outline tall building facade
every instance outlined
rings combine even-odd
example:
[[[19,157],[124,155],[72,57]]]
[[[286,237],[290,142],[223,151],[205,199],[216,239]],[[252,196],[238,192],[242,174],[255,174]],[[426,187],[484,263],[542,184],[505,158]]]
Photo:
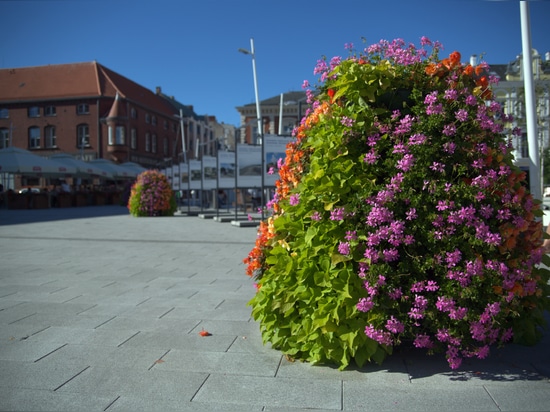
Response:
[[[294,127],[298,125],[308,108],[306,92],[302,91],[292,91],[260,101],[260,109],[262,118],[263,134],[270,134],[290,136]],[[254,102],[236,108],[240,114],[240,126],[237,134],[239,143],[254,144],[259,144],[258,137],[258,124],[256,112],[256,104]]]
[[[500,78],[498,85],[494,86],[495,99],[502,104],[506,113],[514,117],[514,127],[518,127],[524,132],[513,141],[515,155],[516,159],[528,158],[529,154],[526,119],[523,57],[520,53],[517,58],[506,65],[490,65],[490,73]],[[533,76],[535,95],[535,103],[537,123],[537,139],[540,151],[549,147],[550,143],[550,51],[542,57],[536,49],[532,49]]]

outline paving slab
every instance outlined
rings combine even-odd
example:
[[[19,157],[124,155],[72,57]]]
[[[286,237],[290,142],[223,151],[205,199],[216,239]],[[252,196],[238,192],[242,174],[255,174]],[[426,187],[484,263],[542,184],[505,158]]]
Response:
[[[254,294],[253,280],[246,276],[243,260],[255,244],[257,226],[241,227],[186,215],[157,218],[133,218],[120,206],[37,210],[0,210],[0,252],[3,260],[0,275],[0,410],[5,411],[268,411],[316,410],[321,411],[460,411],[550,410],[550,334],[545,331],[542,342],[532,347],[513,345],[493,350],[487,360],[466,359],[457,371],[451,371],[442,355],[427,356],[415,348],[400,348],[381,365],[371,364],[340,371],[332,365],[316,365],[290,361],[262,341],[258,324],[253,321],[248,303]],[[203,329],[212,334],[204,338],[198,334]]]

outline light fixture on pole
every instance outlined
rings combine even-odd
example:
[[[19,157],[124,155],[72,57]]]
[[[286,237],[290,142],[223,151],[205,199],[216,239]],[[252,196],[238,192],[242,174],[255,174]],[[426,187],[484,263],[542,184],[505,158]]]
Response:
[[[252,59],[253,76],[254,82],[255,95],[256,107],[258,138],[260,139],[261,149],[261,206],[261,219],[264,220],[264,212],[265,196],[264,192],[265,180],[264,176],[265,174],[265,156],[264,151],[265,143],[264,145],[262,118],[259,99],[255,57],[254,41],[252,37],[250,40],[251,47],[250,51],[239,47],[238,51],[245,54],[251,55]]]

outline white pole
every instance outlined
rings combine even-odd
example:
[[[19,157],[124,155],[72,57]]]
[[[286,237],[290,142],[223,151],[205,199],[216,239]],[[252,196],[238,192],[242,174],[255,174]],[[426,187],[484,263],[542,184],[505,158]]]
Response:
[[[537,136],[536,111],[536,104],[534,88],[530,26],[529,8],[528,1],[520,1],[521,25],[523,60],[523,74],[525,94],[526,122],[527,129],[528,147],[530,163],[530,189],[535,199],[541,199],[541,186],[540,167],[539,148]]]
[[[280,102],[279,121],[279,133],[277,134],[282,135],[283,133],[282,134],[283,122],[283,103],[284,95],[285,94],[281,93],[280,98]]]
[[[251,47],[251,52],[253,69],[253,73],[255,94],[257,117],[258,137],[260,138],[263,146],[263,135],[262,118],[260,106],[258,87],[258,83],[257,80],[255,55],[254,42],[253,38],[250,39]]]
[[[260,138],[261,150],[261,157],[262,155],[261,164],[261,198],[260,196],[261,204],[261,218],[263,221],[264,217],[265,193],[264,194],[265,182],[265,155],[264,150],[265,146],[264,139],[263,123],[262,119],[259,96],[256,69],[254,42],[253,38],[250,39],[251,45],[251,50],[253,69],[254,85],[255,89],[256,111],[257,111],[258,137]]]
[[[243,49],[238,49],[238,51],[247,54],[251,55],[252,59],[253,74],[255,94],[258,136],[260,140],[261,150],[261,157],[262,155],[261,164],[261,213],[262,221],[264,218],[264,204],[265,196],[264,192],[265,180],[265,157],[264,153],[265,145],[263,135],[263,123],[262,118],[259,98],[257,77],[256,70],[255,53],[253,37],[250,40],[251,47],[250,51]]]

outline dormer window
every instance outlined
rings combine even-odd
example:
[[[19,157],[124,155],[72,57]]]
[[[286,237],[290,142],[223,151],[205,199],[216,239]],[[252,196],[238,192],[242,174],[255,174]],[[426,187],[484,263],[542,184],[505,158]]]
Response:
[[[77,114],[81,115],[82,114],[89,114],[89,105],[84,103],[83,104],[79,104],[77,107]]]
[[[28,108],[28,117],[39,117],[40,115],[40,108],[37,106],[32,106]]]
[[[44,109],[44,115],[47,116],[56,116],[56,107],[54,106],[46,106]]]

